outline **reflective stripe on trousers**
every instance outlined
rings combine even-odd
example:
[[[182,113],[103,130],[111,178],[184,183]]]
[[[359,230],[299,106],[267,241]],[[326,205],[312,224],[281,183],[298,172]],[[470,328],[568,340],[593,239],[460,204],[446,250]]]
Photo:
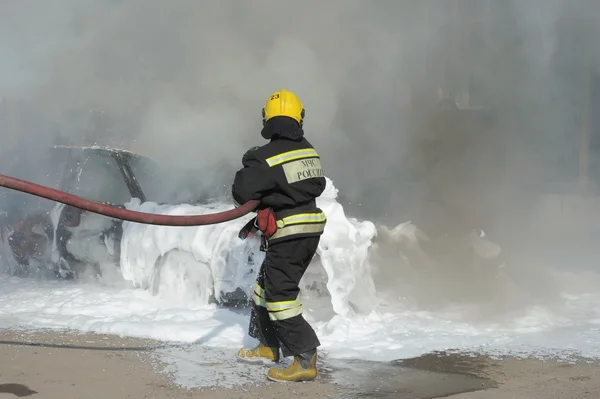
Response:
[[[253,297],[254,301],[257,306],[266,307],[265,291],[264,290],[258,283],[256,283],[254,289]]]
[[[270,302],[266,301],[264,289],[257,284],[255,284],[253,299],[256,305],[262,307],[266,308],[269,314],[269,318],[273,321],[278,320],[285,320],[302,314],[302,304],[298,296],[296,299],[287,301]]]

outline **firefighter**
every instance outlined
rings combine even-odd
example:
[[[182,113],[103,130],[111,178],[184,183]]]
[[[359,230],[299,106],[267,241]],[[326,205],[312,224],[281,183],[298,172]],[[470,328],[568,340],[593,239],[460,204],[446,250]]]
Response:
[[[294,356],[294,362],[286,369],[270,368],[266,377],[273,381],[310,381],[316,378],[317,347],[321,346],[316,333],[302,315],[302,304],[299,297],[299,283],[316,252],[322,234],[326,224],[326,216],[316,205],[316,199],[324,191],[326,183],[318,154],[310,143],[304,138],[303,121],[305,114],[302,102],[293,92],[282,89],[269,96],[262,111],[263,120],[262,137],[270,142],[260,147],[253,147],[245,153],[242,159],[243,168],[236,173],[232,187],[232,194],[236,207],[250,200],[261,200],[256,210],[257,216],[240,231],[240,238],[245,238],[259,230],[261,234],[261,249],[267,253],[259,271],[254,289],[252,310],[248,334],[257,339],[260,345],[252,349],[239,349],[238,358],[246,362],[280,361],[280,349],[283,357]]]

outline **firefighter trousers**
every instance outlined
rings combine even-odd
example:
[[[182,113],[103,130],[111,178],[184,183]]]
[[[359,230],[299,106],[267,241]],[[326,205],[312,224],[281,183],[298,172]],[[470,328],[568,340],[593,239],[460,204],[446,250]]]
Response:
[[[299,283],[317,250],[320,237],[304,237],[276,243],[269,246],[258,274],[253,296],[254,302],[252,309],[249,328],[249,335],[269,347],[281,348],[284,357],[297,355],[319,347],[320,343],[314,330],[302,315],[302,304],[298,296],[300,291]]]

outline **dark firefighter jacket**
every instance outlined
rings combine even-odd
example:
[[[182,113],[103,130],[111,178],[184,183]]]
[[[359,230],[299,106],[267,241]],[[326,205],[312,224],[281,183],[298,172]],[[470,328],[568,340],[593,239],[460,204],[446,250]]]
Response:
[[[232,195],[236,207],[250,200],[261,200],[258,209],[272,208],[277,222],[277,232],[269,238],[269,243],[273,243],[299,237],[318,236],[323,233],[326,222],[326,216],[316,205],[316,199],[324,191],[326,183],[319,156],[311,144],[305,139],[303,130],[293,119],[285,117],[275,117],[266,123],[261,133],[265,139],[270,139],[270,142],[260,147],[253,147],[245,153],[242,160],[243,168],[236,173],[232,187]]]

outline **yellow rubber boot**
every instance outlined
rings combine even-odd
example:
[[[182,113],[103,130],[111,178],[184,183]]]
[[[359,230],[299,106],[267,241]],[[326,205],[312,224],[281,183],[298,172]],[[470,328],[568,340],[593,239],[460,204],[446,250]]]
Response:
[[[254,363],[263,363],[268,361],[275,362],[279,362],[279,348],[268,347],[260,343],[258,346],[252,349],[245,349],[243,348],[239,350],[237,355],[238,359],[245,362]]]
[[[290,382],[311,381],[315,379],[317,375],[317,370],[316,365],[317,355],[316,350],[313,350],[294,357],[293,363],[288,367],[284,369],[270,368],[267,374],[267,378],[272,381],[281,382]]]

